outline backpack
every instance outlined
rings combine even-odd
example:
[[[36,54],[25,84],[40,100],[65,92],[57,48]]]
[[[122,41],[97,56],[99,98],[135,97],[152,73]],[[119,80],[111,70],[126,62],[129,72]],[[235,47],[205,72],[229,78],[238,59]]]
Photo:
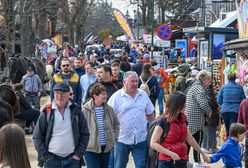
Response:
[[[50,120],[52,115],[55,115],[51,113],[54,113],[54,109],[52,109],[52,104],[50,103],[51,104],[47,104],[43,111],[43,112],[46,116],[47,123],[46,124],[46,128],[48,124],[48,123]],[[71,107],[70,105],[70,110],[72,111],[78,106],[74,103],[72,103]],[[85,165],[85,160],[82,158],[80,161],[81,166],[85,166],[86,164]],[[79,122],[79,117],[80,113],[77,113],[76,117],[77,125]]]
[[[147,94],[149,97],[151,94],[151,93],[148,83],[152,77],[152,76],[145,82],[143,81],[141,77],[140,78],[140,79],[142,83],[140,86],[140,89],[144,90]]]
[[[156,79],[157,77],[158,84],[160,85],[164,83],[164,78],[161,74],[157,74]]]
[[[46,116],[47,120],[47,124],[50,120],[51,116],[54,111],[54,109],[52,109],[52,104],[50,103],[51,104],[47,104],[43,111],[43,112]],[[74,109],[77,105],[73,103],[70,107],[71,112],[73,109],[74,111]],[[78,114],[76,117],[76,121],[78,122]]]
[[[157,120],[153,122],[148,126],[147,140],[148,150],[148,162],[154,161],[156,161],[152,163],[155,163],[155,167],[159,166],[158,165],[158,153],[160,153],[150,147],[151,138],[155,128],[157,124],[157,121],[159,120]],[[165,139],[169,131],[170,125],[167,121],[165,117],[162,117],[158,119],[162,119],[161,118],[165,120],[165,122],[163,126],[163,132],[160,138],[160,142],[159,143],[163,142]],[[149,163],[148,163],[149,165],[151,164]]]

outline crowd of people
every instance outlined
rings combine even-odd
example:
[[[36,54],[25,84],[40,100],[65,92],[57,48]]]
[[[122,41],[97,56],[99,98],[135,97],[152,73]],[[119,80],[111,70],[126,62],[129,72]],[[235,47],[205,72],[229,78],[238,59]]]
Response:
[[[35,74],[33,67],[28,67],[27,72],[23,77],[21,82],[13,85],[0,86],[0,100],[5,100],[6,111],[17,112],[10,116],[1,114],[0,144],[0,168],[8,166],[14,168],[30,167],[25,143],[23,130],[10,122],[15,119],[26,121],[25,126],[31,128],[30,132],[33,136],[34,145],[38,153],[38,166],[46,168],[62,167],[67,168],[77,168],[85,165],[90,168],[125,168],[129,160],[129,153],[133,156],[135,167],[140,168],[150,167],[169,168],[187,168],[191,146],[194,150],[193,155],[194,163],[193,168],[201,167],[203,162],[214,163],[222,159],[226,168],[235,168],[242,167],[241,147],[239,143],[247,136],[246,131],[248,123],[247,113],[248,103],[248,89],[244,90],[240,85],[235,82],[236,73],[228,73],[229,82],[222,86],[216,98],[211,83],[211,73],[206,70],[201,70],[195,67],[191,67],[183,61],[178,67],[174,90],[165,98],[168,92],[165,87],[170,78],[170,74],[149,57],[148,46],[144,46],[143,52],[139,52],[133,47],[119,52],[114,56],[103,54],[102,56],[97,53],[88,53],[89,55],[73,51],[68,46],[54,62],[54,74],[50,83],[50,103],[46,105],[44,109],[40,109],[39,99],[42,91],[42,84],[39,76]],[[217,147],[216,132],[221,117],[224,122],[228,139],[219,150]],[[158,152],[158,162],[148,163],[148,154],[148,146]],[[150,144],[147,144],[147,132],[149,132],[149,125],[156,122],[156,126],[150,140]],[[1,93],[1,87],[8,87],[8,96],[15,97],[16,103]],[[169,124],[169,129],[164,139],[161,138],[165,130],[163,130],[165,124]],[[248,154],[248,137],[245,141],[245,153]],[[245,156],[245,165],[248,166],[248,160]],[[15,148],[14,152],[11,148]]]

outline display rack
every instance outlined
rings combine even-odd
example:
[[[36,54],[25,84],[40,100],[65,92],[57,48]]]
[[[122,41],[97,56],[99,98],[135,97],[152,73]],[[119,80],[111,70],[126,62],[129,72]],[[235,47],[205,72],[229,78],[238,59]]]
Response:
[[[223,67],[222,60],[213,60],[212,63],[212,83],[215,95],[217,95],[218,94],[223,83]]]

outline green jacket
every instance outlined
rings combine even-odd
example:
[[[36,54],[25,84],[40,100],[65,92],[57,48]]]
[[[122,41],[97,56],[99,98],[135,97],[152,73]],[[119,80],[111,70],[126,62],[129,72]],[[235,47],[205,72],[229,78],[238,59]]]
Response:
[[[83,104],[82,109],[83,112],[87,121],[90,134],[90,137],[88,145],[86,151],[97,153],[101,153],[101,147],[99,142],[99,138],[97,120],[94,109],[94,106],[93,99],[90,99]],[[105,104],[104,105],[104,128],[106,136],[107,144],[104,153],[111,151],[118,139],[119,133],[119,122],[117,116],[109,105]]]

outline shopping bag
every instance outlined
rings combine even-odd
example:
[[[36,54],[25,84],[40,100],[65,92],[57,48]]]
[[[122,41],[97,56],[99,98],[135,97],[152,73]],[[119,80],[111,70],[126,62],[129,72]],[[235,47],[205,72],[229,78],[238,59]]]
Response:
[[[220,136],[220,141],[221,145],[225,142],[227,138],[226,129],[225,125],[223,124],[222,123],[220,133],[219,138]]]

